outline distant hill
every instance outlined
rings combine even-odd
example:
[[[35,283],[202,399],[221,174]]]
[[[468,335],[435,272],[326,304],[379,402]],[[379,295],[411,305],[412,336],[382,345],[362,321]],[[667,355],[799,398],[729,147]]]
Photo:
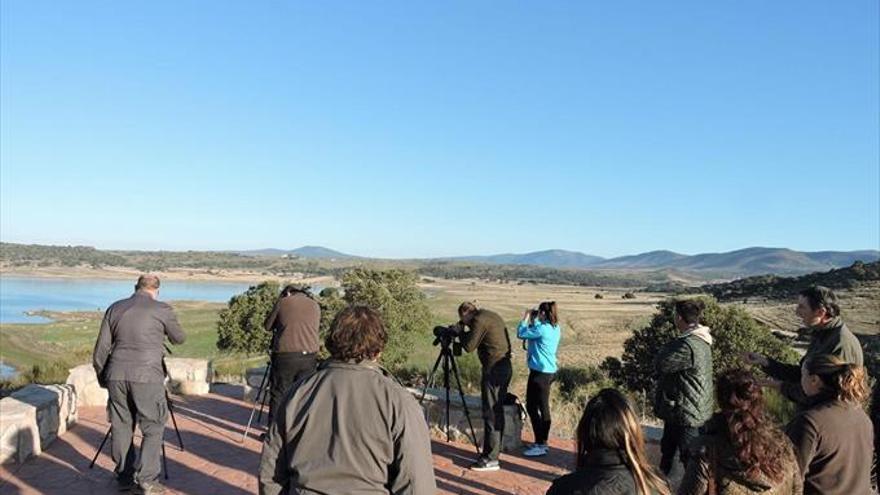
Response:
[[[589,255],[578,252],[554,249],[521,254],[503,254],[487,256],[471,256],[450,258],[446,260],[457,261],[465,261],[481,263],[504,265],[529,265],[558,268],[588,268],[605,260],[601,257]]]
[[[327,248],[319,246],[305,246],[291,250],[287,250],[272,248],[256,250],[240,251],[236,253],[248,256],[253,256],[276,257],[290,256],[307,259],[355,259],[360,257],[347,254]]]
[[[753,247],[724,253],[713,253],[686,255],[668,251],[655,251],[607,259],[574,251],[550,250],[519,254],[506,254],[450,258],[446,260],[509,265],[530,265],[555,268],[568,268],[614,270],[679,270],[683,272],[713,273],[719,278],[731,278],[770,273],[780,275],[798,275],[848,266],[857,261],[870,262],[880,260],[880,251],[868,250],[845,252],[828,251],[816,252],[801,252],[783,248]]]
[[[754,298],[775,299],[787,299],[795,297],[801,290],[812,285],[821,285],[834,289],[851,289],[865,284],[880,283],[880,260],[870,263],[855,262],[851,266],[832,270],[825,272],[813,273],[797,277],[782,277],[774,275],[764,275],[745,278],[726,283],[704,285],[700,287],[687,289],[682,292],[696,293],[700,292],[709,293],[722,301]]]

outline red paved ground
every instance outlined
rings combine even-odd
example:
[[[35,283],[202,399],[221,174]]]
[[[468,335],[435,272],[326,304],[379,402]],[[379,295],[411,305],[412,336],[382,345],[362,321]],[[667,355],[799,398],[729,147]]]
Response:
[[[174,397],[177,421],[183,437],[185,451],[178,450],[175,434],[170,421],[165,434],[169,479],[163,481],[169,489],[167,493],[188,494],[233,495],[257,493],[256,471],[259,461],[260,443],[254,431],[241,443],[250,408],[248,403],[215,394],[202,397]],[[23,464],[7,464],[0,467],[0,494],[64,493],[69,494],[117,494],[107,443],[93,470],[87,467],[108,426],[103,408],[82,408],[76,426],[56,441],[42,455]],[[551,454],[535,460],[513,455],[502,455],[502,471],[491,473],[468,472],[467,467],[474,457],[473,446],[435,441],[432,446],[438,488],[442,494],[544,494],[552,479],[571,469],[573,443],[559,440],[551,442]]]

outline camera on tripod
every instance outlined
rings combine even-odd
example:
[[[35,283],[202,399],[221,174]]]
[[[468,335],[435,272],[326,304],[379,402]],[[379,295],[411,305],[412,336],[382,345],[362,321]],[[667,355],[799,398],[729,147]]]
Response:
[[[441,345],[444,348],[452,346],[452,351],[454,356],[462,356],[462,349],[459,337],[463,331],[461,324],[453,324],[448,326],[434,326],[433,333],[435,337],[432,343],[433,346]]]

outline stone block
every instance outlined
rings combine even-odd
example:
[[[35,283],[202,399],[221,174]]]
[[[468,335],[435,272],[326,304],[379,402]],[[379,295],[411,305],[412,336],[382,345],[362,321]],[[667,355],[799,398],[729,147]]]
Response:
[[[168,380],[169,387],[173,392],[185,395],[204,395],[209,393],[212,374],[210,365],[208,360],[202,359],[174,358],[166,358],[165,362],[168,374],[169,382]]]
[[[0,462],[11,460],[22,462],[30,455],[38,455],[61,434],[77,421],[77,406],[76,391],[72,385],[29,385],[0,401]]]
[[[76,391],[77,405],[81,407],[88,406],[105,406],[108,401],[108,393],[106,389],[100,387],[93,366],[88,364],[69,369],[70,373],[66,381],[67,385],[72,385]]]
[[[445,389],[434,389],[428,389],[422,404],[432,436],[444,440],[446,439],[446,402]],[[521,437],[523,425],[519,407],[515,405],[506,405],[504,409],[505,413],[505,426],[502,441],[502,452],[517,453],[522,447]],[[471,443],[470,432],[465,410],[457,390],[452,389],[450,395],[449,419],[451,439],[455,441]],[[481,446],[483,439],[483,423],[480,397],[465,395],[464,400],[476,437],[477,443]],[[422,398],[422,390],[409,388],[409,390],[417,400]]]

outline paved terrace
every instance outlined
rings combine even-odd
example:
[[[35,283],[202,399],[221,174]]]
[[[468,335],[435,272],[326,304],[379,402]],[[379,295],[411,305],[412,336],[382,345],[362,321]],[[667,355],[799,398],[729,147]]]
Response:
[[[251,409],[249,403],[214,393],[201,397],[173,397],[176,418],[183,438],[185,451],[179,450],[175,433],[170,420],[165,435],[169,480],[163,480],[171,494],[245,495],[259,492],[256,476],[261,446],[258,436],[262,430],[254,431],[242,443],[242,437]],[[0,466],[0,494],[68,493],[73,494],[117,494],[108,442],[92,470],[89,463],[109,426],[104,409],[99,407],[80,408],[78,423],[64,435],[60,437],[40,456],[21,464],[7,464]],[[432,446],[437,484],[441,494],[499,495],[504,494],[544,494],[554,478],[569,471],[573,465],[573,441],[553,440],[549,456],[531,459],[516,455],[502,455],[502,470],[494,473],[474,473],[467,469],[475,453],[473,446],[433,441]],[[656,457],[656,447],[652,447],[652,457]]]

